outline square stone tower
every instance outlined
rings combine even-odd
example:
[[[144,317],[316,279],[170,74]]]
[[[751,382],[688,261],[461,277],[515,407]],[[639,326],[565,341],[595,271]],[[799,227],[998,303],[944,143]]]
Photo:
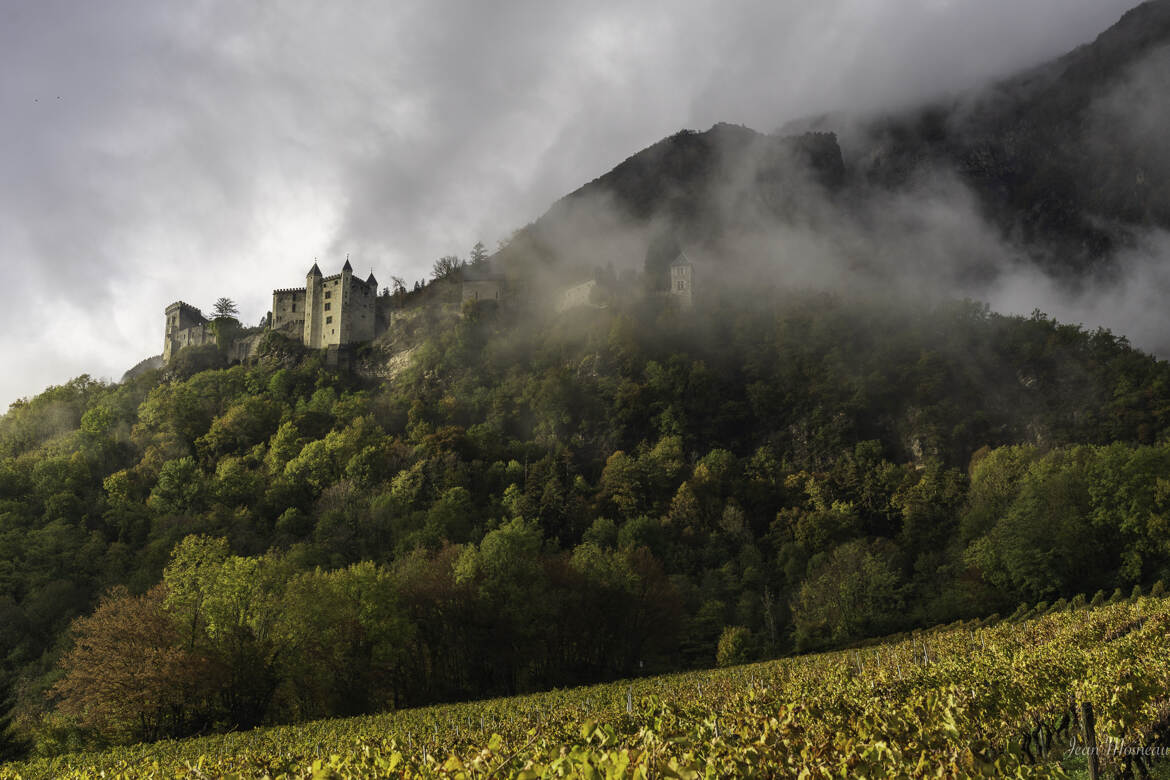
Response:
[[[684,252],[680,252],[678,256],[670,265],[670,286],[669,293],[679,304],[683,308],[689,308],[693,306],[694,267]]]
[[[315,263],[307,275],[304,302],[303,344],[316,349],[372,340],[375,335],[375,316],[377,289],[377,282],[372,272],[366,281],[355,277],[348,258],[339,273],[325,278]]]
[[[166,319],[164,334],[163,363],[169,363],[173,353],[186,346],[197,346],[213,341],[207,326],[208,322],[199,309],[182,301],[177,301],[166,307],[165,314]]]

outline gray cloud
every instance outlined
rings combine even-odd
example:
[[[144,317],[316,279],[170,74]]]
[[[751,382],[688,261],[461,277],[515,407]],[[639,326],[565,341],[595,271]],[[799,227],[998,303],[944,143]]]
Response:
[[[330,270],[349,252],[358,270],[423,278],[435,256],[465,251],[478,238],[490,243],[539,215],[551,201],[674,130],[730,120],[767,130],[800,116],[843,107],[858,110],[906,103],[982,81],[1062,53],[1111,25],[1133,0],[953,0],[628,4],[398,2],[154,4],[42,0],[0,8],[0,258],[7,281],[0,323],[9,372],[0,380],[0,404],[83,372],[114,378],[141,358],[160,351],[161,309],[178,297],[205,307],[220,294],[237,298],[247,321],[266,312],[270,288],[295,284],[316,256]]]

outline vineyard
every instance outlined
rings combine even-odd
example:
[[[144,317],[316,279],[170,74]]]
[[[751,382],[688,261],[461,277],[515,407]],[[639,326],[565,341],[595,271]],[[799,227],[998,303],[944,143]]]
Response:
[[[228,776],[285,778],[374,777],[832,777],[952,776],[1039,777],[1088,776],[1091,762],[1099,764],[1100,776],[1144,776],[1170,742],[1170,599],[1142,598],[1097,608],[1064,610],[1022,623],[956,625],[889,644],[713,671],[694,672],[513,698],[443,706],[58,757],[0,767],[0,779],[63,777],[134,777],[195,778]],[[1085,749],[1085,738],[1096,741],[1097,753]]]

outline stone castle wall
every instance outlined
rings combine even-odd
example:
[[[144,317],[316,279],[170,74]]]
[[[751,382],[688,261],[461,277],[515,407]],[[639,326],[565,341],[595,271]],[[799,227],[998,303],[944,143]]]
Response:
[[[561,294],[556,305],[557,312],[564,312],[574,308],[590,305],[594,291],[597,287],[597,281],[590,280],[565,289]]]
[[[322,349],[333,346],[373,340],[376,333],[376,308],[377,288],[372,276],[366,281],[354,278],[351,272],[343,268],[342,273],[327,277],[311,275],[307,278],[304,305],[305,311],[303,342],[308,347]]]
[[[324,278],[315,264],[307,276],[305,288],[274,289],[272,307],[267,320],[267,327],[299,340],[307,347],[323,349],[372,340],[389,325],[389,299],[379,302],[377,283],[372,273],[365,281],[354,277],[348,259],[340,273]],[[175,352],[184,347],[216,343],[210,323],[197,308],[180,301],[167,306],[163,356],[164,363],[168,363]],[[263,334],[255,333],[236,339],[227,349],[228,360],[245,360],[255,355]]]
[[[274,330],[284,331],[294,327],[298,330],[302,330],[305,318],[305,305],[306,290],[302,288],[287,288],[273,291],[272,314],[270,325]]]
[[[214,342],[214,336],[208,327],[209,322],[199,309],[182,301],[178,301],[166,307],[165,316],[163,357],[164,363],[169,361],[173,353],[186,346],[200,346],[204,344]]]
[[[391,296],[378,296],[377,282],[372,273],[365,281],[354,277],[348,258],[340,273],[325,277],[315,263],[307,275],[304,287],[278,289],[273,291],[272,309],[267,319],[267,327],[301,341],[307,348],[326,349],[370,341],[390,327],[393,317]],[[185,347],[212,344],[216,341],[211,324],[199,309],[180,301],[167,306],[163,356],[164,363],[168,363],[175,352]],[[451,287],[453,308],[461,302],[523,298],[524,286],[505,282],[503,278],[484,275],[465,279]],[[670,268],[670,285],[666,293],[687,309],[694,304],[694,267],[681,252]],[[560,311],[593,304],[598,282],[591,280],[563,290],[554,305]],[[227,349],[230,360],[247,360],[255,355],[263,335],[254,333],[236,339]]]

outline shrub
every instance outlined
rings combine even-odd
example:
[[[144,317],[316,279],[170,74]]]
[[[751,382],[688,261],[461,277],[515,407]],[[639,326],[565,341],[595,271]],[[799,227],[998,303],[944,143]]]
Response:
[[[724,630],[719,640],[717,650],[717,665],[723,667],[747,663],[751,658],[752,633],[748,628],[741,626],[728,626]]]

